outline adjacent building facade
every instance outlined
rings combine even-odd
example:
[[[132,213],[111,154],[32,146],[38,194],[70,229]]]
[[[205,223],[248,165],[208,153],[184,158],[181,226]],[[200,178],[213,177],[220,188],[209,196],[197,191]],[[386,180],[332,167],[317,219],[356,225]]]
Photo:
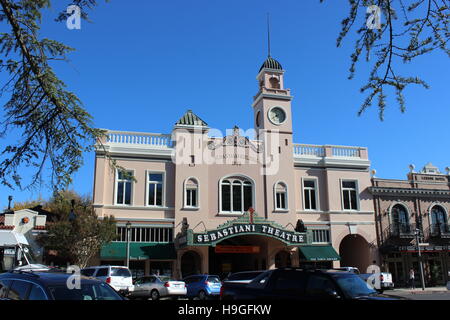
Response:
[[[236,127],[222,135],[190,110],[175,123],[170,134],[158,134],[109,130],[106,140],[97,147],[95,162],[94,205],[100,218],[111,214],[117,218],[119,239],[103,248],[96,263],[122,264],[126,261],[128,233],[130,266],[135,274],[162,273],[180,277],[195,273],[222,274],[235,271],[264,269],[285,266],[355,266],[364,271],[370,264],[378,263],[377,242],[374,215],[374,203],[371,192],[370,162],[367,149],[363,147],[326,146],[299,144],[293,142],[291,92],[285,86],[283,69],[278,61],[268,57],[257,74],[257,92],[248,111],[254,114],[254,127],[245,131]],[[111,159],[122,168],[112,170]]]
[[[37,211],[29,209],[21,209],[23,210],[11,211],[0,214],[0,270],[9,270],[19,265],[28,263],[24,255],[27,254],[27,258],[32,259],[32,263],[42,263],[44,250],[40,244],[36,240],[39,234],[45,232],[45,228],[47,217]]]
[[[410,166],[410,171],[406,180],[394,180],[373,178],[370,191],[373,196],[376,215],[377,236],[384,269],[392,273],[394,282],[398,286],[406,285],[409,278],[409,271],[412,267],[416,272],[416,281],[420,284],[418,251],[420,247],[423,262],[425,283],[427,286],[442,285],[448,281],[448,273],[450,269],[450,229],[448,220],[450,209],[450,172],[447,167],[447,174],[442,174],[433,164],[428,164],[419,172],[414,172],[414,167]]]

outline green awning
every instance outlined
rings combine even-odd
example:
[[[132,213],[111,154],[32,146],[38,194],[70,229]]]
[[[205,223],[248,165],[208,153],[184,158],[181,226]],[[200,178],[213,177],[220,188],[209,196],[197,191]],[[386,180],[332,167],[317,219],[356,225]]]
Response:
[[[130,259],[146,259],[169,260],[173,260],[177,257],[174,245],[173,243],[162,243],[130,242]],[[126,242],[112,242],[102,247],[100,254],[101,259],[126,259]]]
[[[340,256],[338,254],[331,245],[307,245],[298,247],[299,249],[300,260],[305,261],[335,261],[340,260]]]

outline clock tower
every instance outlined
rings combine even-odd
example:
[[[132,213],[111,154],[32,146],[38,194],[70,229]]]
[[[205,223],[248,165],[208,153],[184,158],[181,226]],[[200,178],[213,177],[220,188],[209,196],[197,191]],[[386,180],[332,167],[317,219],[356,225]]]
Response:
[[[253,106],[255,117],[255,127],[256,131],[265,130],[277,130],[285,132],[292,132],[291,102],[292,98],[290,94],[290,90],[284,88],[284,71],[280,63],[276,60],[269,56],[261,67],[257,76],[259,87],[258,92],[254,98]]]
[[[262,173],[264,175],[266,210],[266,217],[275,219],[286,224],[292,223],[295,225],[296,220],[295,203],[295,182],[292,172],[294,166],[293,159],[292,126],[291,99],[290,90],[285,88],[284,83],[284,71],[280,63],[274,59],[269,55],[261,67],[257,76],[259,87],[258,93],[254,97],[254,101],[252,105],[254,112],[254,123],[258,138],[263,142],[264,150]],[[270,195],[278,193],[275,191],[286,187],[287,195],[287,205],[282,208],[277,203],[277,198]]]

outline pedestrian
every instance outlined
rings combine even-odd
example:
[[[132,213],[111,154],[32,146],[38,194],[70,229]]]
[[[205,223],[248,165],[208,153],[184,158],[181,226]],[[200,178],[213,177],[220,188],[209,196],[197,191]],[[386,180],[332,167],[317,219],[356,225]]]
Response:
[[[413,268],[411,268],[409,274],[410,285],[411,289],[415,289],[415,273]]]

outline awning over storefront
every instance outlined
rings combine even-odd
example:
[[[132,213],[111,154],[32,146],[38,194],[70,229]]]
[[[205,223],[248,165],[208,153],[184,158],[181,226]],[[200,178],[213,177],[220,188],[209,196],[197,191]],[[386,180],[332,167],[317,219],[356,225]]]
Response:
[[[30,245],[29,244],[27,240],[24,235],[13,231],[7,230],[9,231],[0,231],[0,247],[14,247],[20,244],[26,245]]]
[[[304,246],[297,247],[299,248],[300,260],[305,261],[335,261],[340,260],[340,256],[338,254],[331,245],[308,245]]]
[[[142,243],[130,242],[130,259],[146,259],[167,260],[171,260],[176,259],[176,253],[175,248],[173,243]],[[126,259],[126,250],[127,242],[112,242],[102,247],[100,255],[101,259]]]

